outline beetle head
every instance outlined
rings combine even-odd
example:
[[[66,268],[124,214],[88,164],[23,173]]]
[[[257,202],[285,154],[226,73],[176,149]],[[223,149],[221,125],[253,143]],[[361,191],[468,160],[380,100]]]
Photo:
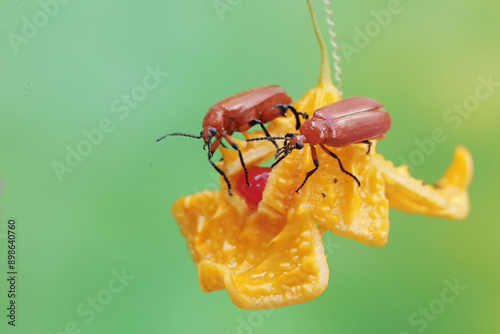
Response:
[[[295,134],[286,145],[290,151],[291,150],[296,149],[301,150],[304,146],[305,143],[307,143],[307,140],[305,136],[301,134]]]
[[[209,147],[211,146],[212,138],[216,136],[217,132],[217,129],[213,127],[207,126],[208,127],[204,127],[200,134],[200,135],[204,142],[204,150],[207,146]]]
[[[305,135],[293,133],[289,133],[282,139],[286,139],[284,145],[278,150],[277,155],[277,159],[271,167],[275,166],[281,161],[289,155],[295,149],[301,150],[307,142]]]

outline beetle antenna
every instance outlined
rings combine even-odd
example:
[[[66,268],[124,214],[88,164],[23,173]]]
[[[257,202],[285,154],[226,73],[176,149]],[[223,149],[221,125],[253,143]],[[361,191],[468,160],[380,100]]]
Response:
[[[203,138],[201,136],[191,135],[193,134],[181,133],[171,133],[163,136],[158,139],[157,138],[157,143],[158,142],[163,139],[172,136],[182,136],[194,138],[199,139]]]
[[[257,138],[253,138],[245,140],[248,142],[251,141],[257,141],[266,140],[270,141],[275,140],[287,140],[287,138],[283,137],[261,137]]]
[[[286,146],[284,146],[279,149],[277,155],[278,153],[278,156],[283,152],[286,150]]]
[[[275,155],[275,159],[278,159],[282,153],[284,153],[288,148],[288,142],[290,141],[286,140],[285,140],[284,144],[281,148],[280,147],[277,151]]]
[[[287,151],[290,151],[290,148],[288,146],[288,141],[285,141],[285,142],[284,146],[279,149],[278,152],[278,156],[283,153]]]
[[[291,150],[286,150],[288,151],[284,151],[283,155],[271,165],[271,168],[273,168],[280,162],[285,158],[291,153]]]

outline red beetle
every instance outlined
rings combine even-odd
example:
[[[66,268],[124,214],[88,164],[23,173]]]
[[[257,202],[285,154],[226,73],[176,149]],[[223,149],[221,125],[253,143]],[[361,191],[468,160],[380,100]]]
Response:
[[[373,99],[365,97],[350,97],[316,110],[313,116],[304,122],[300,128],[300,134],[290,133],[283,137],[267,137],[250,139],[247,141],[260,140],[273,140],[280,139],[285,140],[285,144],[279,151],[280,156],[272,166],[276,165],[295,149],[302,149],[305,143],[311,145],[311,152],[315,168],[307,173],[305,180],[297,190],[297,192],[301,189],[308,179],[320,167],[315,146],[319,145],[323,150],[338,161],[341,171],[353,177],[360,187],[360,181],[351,173],[345,170],[339,157],[325,146],[340,147],[357,143],[368,143],[368,153],[371,147],[369,140],[383,137],[390,128],[391,124],[391,117],[383,108],[381,103]]]
[[[185,136],[204,140],[204,149],[208,146],[208,159],[210,163],[224,179],[228,187],[228,192],[231,196],[231,185],[229,180],[222,169],[219,168],[212,160],[213,155],[221,143],[223,138],[238,152],[242,166],[245,171],[246,182],[250,186],[248,179],[248,173],[241,150],[231,137],[232,134],[237,131],[242,132],[246,131],[256,124],[260,125],[266,136],[270,138],[270,134],[263,124],[273,120],[280,116],[284,116],[289,108],[294,113],[296,120],[296,128],[299,129],[300,125],[299,115],[307,119],[308,115],[296,111],[294,107],[290,105],[292,99],[283,88],[275,85],[269,85],[251,89],[235,94],[220,101],[215,104],[210,108],[205,117],[202,124],[203,128],[199,136],[185,133],[171,133],[163,136],[156,141],[172,136]],[[274,144],[278,147],[274,140],[270,139]]]

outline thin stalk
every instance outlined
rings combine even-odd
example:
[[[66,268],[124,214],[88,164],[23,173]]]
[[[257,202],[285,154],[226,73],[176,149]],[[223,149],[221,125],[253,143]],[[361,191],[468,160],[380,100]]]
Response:
[[[308,5],[316,36],[318,40],[320,46],[321,54],[321,65],[320,74],[319,78],[318,85],[333,85],[331,77],[331,71],[329,59],[329,55],[327,50],[325,42],[321,34],[316,18],[314,10],[312,5],[311,0],[307,0]]]

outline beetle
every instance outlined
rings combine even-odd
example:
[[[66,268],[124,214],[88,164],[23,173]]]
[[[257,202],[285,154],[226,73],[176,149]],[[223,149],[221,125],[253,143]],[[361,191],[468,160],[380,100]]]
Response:
[[[232,134],[237,131],[242,132],[246,131],[258,123],[268,138],[270,135],[264,124],[273,120],[281,116],[285,116],[287,110],[291,110],[295,116],[296,122],[296,129],[298,130],[301,124],[299,115],[306,119],[308,118],[307,113],[300,113],[291,105],[292,99],[283,88],[276,85],[268,85],[249,89],[230,96],[214,104],[209,110],[204,118],[202,125],[203,129],[199,136],[191,134],[175,132],[167,134],[157,139],[157,142],[171,136],[184,136],[204,140],[204,149],[208,148],[208,159],[210,163],[215,169],[224,179],[228,187],[228,194],[232,195],[230,182],[224,171],[215,164],[212,159],[214,153],[220,145],[225,146],[222,142],[223,137],[235,150],[238,151],[241,164],[245,172],[246,183],[250,186],[248,179],[248,171],[241,150],[231,137]],[[278,149],[279,147],[274,140],[271,140]]]
[[[285,140],[284,146],[278,152],[280,156],[272,166],[276,165],[295,149],[301,150],[308,143],[311,147],[311,153],[315,168],[308,172],[305,179],[296,192],[300,190],[306,182],[319,168],[319,161],[317,156],[316,145],[338,161],[341,171],[349,175],[361,186],[356,176],[345,170],[339,157],[325,146],[341,147],[357,143],[368,143],[368,154],[371,148],[371,139],[383,138],[391,125],[391,118],[389,113],[383,109],[383,104],[373,99],[365,97],[350,97],[316,110],[311,118],[307,119],[300,128],[300,134],[290,132],[283,137],[267,137],[248,139],[248,141],[261,140]]]

